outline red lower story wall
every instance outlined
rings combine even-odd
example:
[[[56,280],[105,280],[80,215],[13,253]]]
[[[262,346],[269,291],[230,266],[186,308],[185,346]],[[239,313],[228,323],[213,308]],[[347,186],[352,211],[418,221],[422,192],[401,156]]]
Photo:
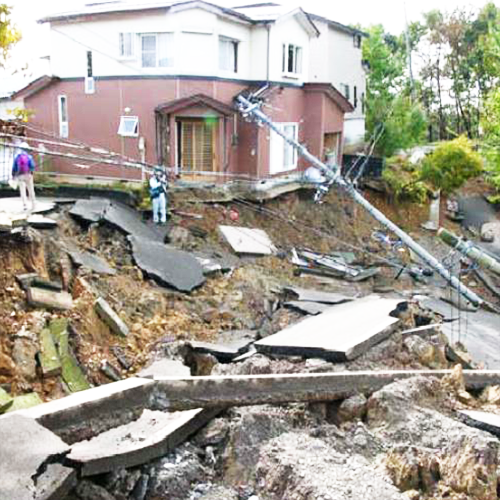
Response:
[[[32,122],[33,127],[44,132],[38,137],[59,136],[58,96],[65,95],[67,100],[69,131],[68,141],[84,143],[89,146],[103,148],[140,161],[142,156],[139,147],[140,137],[144,139],[146,163],[157,164],[160,156],[156,109],[161,105],[187,97],[202,94],[227,106],[233,106],[233,98],[248,87],[248,83],[205,79],[165,78],[127,78],[121,79],[96,79],[96,90],[94,94],[85,94],[83,80],[57,81],[25,99],[25,107],[34,111]],[[306,92],[302,87],[276,86],[267,94],[268,106],[263,109],[274,121],[299,123],[299,138],[315,156],[323,157],[323,140],[325,133],[343,133],[343,111],[324,94],[317,92]],[[247,122],[235,111],[233,115],[220,116],[216,154],[217,172],[261,178],[269,177],[269,130]],[[140,179],[141,171],[122,167],[52,157],[45,165],[45,169],[60,173],[88,177],[107,177],[129,179]],[[177,114],[168,118],[169,133],[166,139],[168,154],[163,158],[168,167],[175,167],[177,139],[172,130]],[[117,134],[122,115],[138,116],[139,120],[138,137],[123,137]],[[202,116],[204,110],[197,106],[177,111],[179,117]],[[218,116],[217,110],[207,108],[207,114]],[[298,170],[304,169],[306,165],[301,161],[298,165]]]

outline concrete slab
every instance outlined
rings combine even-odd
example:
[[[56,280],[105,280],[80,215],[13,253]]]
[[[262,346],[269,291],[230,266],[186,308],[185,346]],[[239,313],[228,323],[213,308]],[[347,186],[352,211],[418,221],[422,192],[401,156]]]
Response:
[[[22,214],[27,214],[28,212],[24,210],[22,202],[20,196],[14,196],[16,197],[0,198],[0,212],[3,212],[7,214],[17,215]],[[37,197],[36,202],[35,209],[29,212],[32,213],[44,213],[49,212],[55,209],[56,204],[50,200],[41,197]]]
[[[464,410],[456,412],[461,420],[468,425],[491,433],[500,438],[500,415],[488,412],[469,410]]]
[[[297,355],[311,357],[319,357],[335,361],[343,361],[353,359],[367,351],[371,347],[388,337],[391,332],[391,327],[400,320],[388,315],[406,302],[401,300],[380,298],[376,294],[360,299],[331,307],[324,312],[316,316],[309,317],[279,332],[255,343],[256,349],[261,353],[284,355]]]
[[[49,229],[57,227],[57,221],[39,214],[32,214],[27,219],[27,223],[31,226],[38,229]]]
[[[438,314],[443,317],[443,321],[447,322],[454,321],[458,319],[460,315],[460,311],[453,305],[440,299],[431,298],[427,296],[418,295],[413,297],[417,302],[421,308],[426,309],[430,311]]]
[[[188,436],[198,430],[217,414],[218,410],[209,410],[196,409],[187,411],[168,413],[157,411],[145,410],[137,421],[110,430],[101,434],[90,440],[74,444],[68,457],[69,462],[81,465],[81,476],[88,476],[105,473],[120,467],[133,467],[150,461],[169,453]]]
[[[7,408],[6,413],[15,412],[21,410],[28,409],[42,404],[43,402],[40,397],[37,393],[33,392],[34,393],[29,393],[14,397],[11,405]]]
[[[232,348],[227,346],[215,344],[204,342],[194,341],[190,341],[189,343],[194,351],[199,353],[206,354],[210,354],[215,357],[218,361],[223,362],[229,362],[240,355],[243,354],[244,350],[241,351],[236,348]]]
[[[75,204],[71,209],[69,213],[76,218],[84,220],[90,223],[98,222],[104,217],[104,213],[111,203],[109,200],[103,199],[97,198],[99,199],[82,200],[78,200]]]
[[[129,330],[127,326],[124,322],[116,313],[106,301],[101,297],[94,303],[95,310],[97,314],[110,329],[114,333],[119,336],[125,337],[129,335]]]
[[[149,366],[137,373],[138,377],[153,379],[160,377],[190,377],[191,373],[190,368],[182,363],[181,361],[168,359],[162,359],[154,362]]]
[[[74,355],[69,343],[69,335],[67,329],[58,335],[58,351],[61,362],[62,377],[71,392],[77,392],[89,389],[90,385],[87,380],[83,372]]]
[[[119,203],[113,202],[106,208],[104,215],[104,220],[113,225],[127,234],[139,239],[144,239],[154,241],[163,242],[166,233],[166,229],[159,230],[161,229],[151,226],[149,226],[143,222],[142,217],[139,212],[125,205]]]
[[[39,359],[42,371],[44,377],[50,377],[59,375],[61,372],[61,363],[57,349],[52,335],[50,329],[47,328],[42,330],[39,335],[39,340],[40,348]]]
[[[45,465],[52,463],[60,463],[70,449],[60,438],[31,419],[18,415],[11,415],[0,420],[0,498],[7,500],[37,500],[60,499],[64,497],[59,494],[67,491],[67,484],[76,471],[65,467],[52,467],[45,469]]]
[[[331,304],[327,304],[315,302],[301,301],[290,301],[284,303],[284,306],[290,308],[297,310],[306,314],[313,315],[321,314],[331,307]]]
[[[1,413],[6,410],[11,406],[13,402],[13,398],[2,388],[0,386],[0,413]]]
[[[226,240],[235,252],[239,254],[266,255],[270,255],[274,253],[276,249],[266,232],[262,230],[235,226],[221,226],[218,228]]]
[[[205,281],[202,268],[198,261],[189,253],[172,248],[158,242],[141,239],[129,236],[129,240],[132,245],[132,250],[134,259],[137,265],[146,273],[161,284],[174,288],[180,291],[189,292],[203,284]]]
[[[80,251],[75,248],[71,248],[67,252],[74,264],[79,267],[83,267],[89,270],[98,274],[111,275],[116,275],[116,270],[111,267],[105,260],[100,257],[89,252]]]
[[[452,343],[460,341],[465,347],[475,363],[480,363],[489,369],[500,369],[500,339],[499,335],[500,327],[500,315],[481,310],[475,312],[463,312],[459,320],[442,324],[442,331]]]
[[[475,196],[471,197],[458,199],[459,209],[464,215],[464,219],[462,224],[465,228],[472,227],[479,231],[484,223],[495,221],[497,219],[497,215],[493,206],[485,199],[481,196]]]
[[[67,310],[73,308],[73,301],[71,295],[66,292],[60,292],[34,287],[29,287],[27,290],[27,300],[29,304],[34,307],[39,307],[58,310]]]
[[[224,252],[193,252],[193,255],[198,261],[202,267],[204,275],[208,276],[218,272],[228,272],[232,269],[238,267],[240,261],[238,257]]]
[[[337,304],[353,300],[357,297],[347,296],[342,294],[320,291],[312,289],[306,289],[298,287],[283,287],[283,291],[287,294],[290,294],[295,300],[299,301],[314,302],[328,304]]]

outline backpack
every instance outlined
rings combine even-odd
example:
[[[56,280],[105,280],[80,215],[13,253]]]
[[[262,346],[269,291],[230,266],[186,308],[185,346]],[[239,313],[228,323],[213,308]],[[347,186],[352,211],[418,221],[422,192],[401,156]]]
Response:
[[[30,173],[31,171],[31,162],[32,162],[31,158],[27,153],[23,152],[17,155],[16,159],[17,175],[21,175]]]

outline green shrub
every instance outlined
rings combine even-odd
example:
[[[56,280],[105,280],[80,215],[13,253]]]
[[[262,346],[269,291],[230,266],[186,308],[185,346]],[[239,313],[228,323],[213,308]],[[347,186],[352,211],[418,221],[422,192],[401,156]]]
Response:
[[[388,159],[382,176],[387,185],[389,191],[397,200],[404,200],[421,204],[425,203],[428,197],[430,190],[420,178],[420,172],[417,166],[406,160],[395,157]]]
[[[430,183],[434,189],[439,189],[445,193],[449,193],[460,187],[469,179],[479,176],[483,171],[483,161],[479,153],[473,150],[472,141],[462,136],[454,140],[442,143],[429,155],[423,161],[420,179],[424,181]]]

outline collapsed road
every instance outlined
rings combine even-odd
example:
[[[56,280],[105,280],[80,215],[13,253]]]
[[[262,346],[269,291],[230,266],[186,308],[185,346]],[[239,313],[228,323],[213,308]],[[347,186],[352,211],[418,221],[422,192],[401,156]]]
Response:
[[[233,221],[221,204],[193,202],[192,193],[172,192],[176,212],[165,232],[150,226],[136,209],[105,199],[55,203],[46,213],[57,225],[35,229],[28,224],[1,234],[2,279],[5,285],[0,306],[3,333],[0,348],[0,433],[0,476],[10,475],[12,481],[0,481],[0,498],[68,500],[192,500],[311,498],[355,499],[376,498],[496,498],[499,440],[492,432],[500,396],[500,376],[486,354],[490,340],[481,337],[481,350],[466,352],[446,330],[462,331],[462,341],[479,338],[468,334],[465,317],[480,324],[482,315],[444,303],[442,289],[434,280],[417,281],[383,245],[372,240],[373,222],[358,212],[353,234],[353,204],[340,194],[328,193],[322,206],[312,204],[309,192],[293,193],[266,203],[271,213],[279,210],[295,217],[289,226],[260,208],[230,201],[239,218]],[[308,264],[316,273],[298,273],[294,255],[315,256]],[[356,281],[328,266],[367,274],[366,279]],[[257,257],[253,234],[266,235],[263,253]],[[333,239],[305,230],[306,226],[328,227]],[[495,299],[476,283],[475,288],[491,302]]]

